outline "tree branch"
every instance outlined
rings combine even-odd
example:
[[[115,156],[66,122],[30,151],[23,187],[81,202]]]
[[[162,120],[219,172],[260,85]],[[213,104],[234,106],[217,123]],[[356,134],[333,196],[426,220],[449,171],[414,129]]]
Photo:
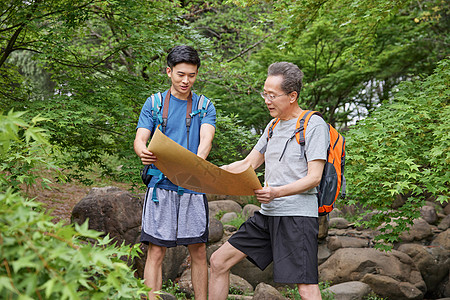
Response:
[[[273,32],[265,36],[261,39],[246,49],[245,49],[242,51],[237,55],[227,60],[227,62],[230,62],[240,57],[263,42],[265,40],[273,35],[276,35],[286,29],[286,27],[284,27],[282,28],[276,32]]]
[[[18,37],[24,28],[25,25],[23,23],[14,33],[12,37],[9,39],[8,44],[4,51],[3,50],[3,54],[0,59],[0,68],[1,68],[8,57],[14,50],[14,45]]]

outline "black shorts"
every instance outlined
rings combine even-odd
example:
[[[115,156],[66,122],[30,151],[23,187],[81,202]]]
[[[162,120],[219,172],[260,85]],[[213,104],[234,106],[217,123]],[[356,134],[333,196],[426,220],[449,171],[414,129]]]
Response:
[[[254,216],[246,221],[232,237],[228,240],[230,244],[247,255],[248,259],[262,270],[263,270],[273,261],[274,272],[273,276],[275,282],[282,283],[309,284],[318,284],[318,231],[319,229],[318,218],[312,217],[288,216],[275,217],[263,215],[256,211]]]

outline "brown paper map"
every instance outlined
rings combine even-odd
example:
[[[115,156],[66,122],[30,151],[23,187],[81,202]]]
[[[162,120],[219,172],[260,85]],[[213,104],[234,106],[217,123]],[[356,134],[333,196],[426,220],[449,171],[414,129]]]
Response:
[[[156,130],[147,149],[154,153],[157,158],[156,167],[166,175],[170,181],[179,186],[198,192],[211,194],[230,195],[254,195],[254,190],[262,188],[260,183],[253,169],[250,167],[245,171],[241,173],[230,173],[203,159],[178,144],[163,134],[160,130]]]

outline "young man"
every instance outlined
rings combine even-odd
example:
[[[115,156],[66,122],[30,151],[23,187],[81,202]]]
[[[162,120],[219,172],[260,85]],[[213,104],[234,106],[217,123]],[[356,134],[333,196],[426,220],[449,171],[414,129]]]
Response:
[[[302,299],[321,299],[318,283],[317,243],[318,233],[318,206],[315,187],[319,185],[328,150],[329,135],[327,126],[323,119],[314,115],[309,121],[306,133],[305,157],[301,157],[300,147],[295,139],[290,139],[296,127],[297,119],[302,111],[298,104],[298,98],[302,85],[303,73],[295,64],[284,62],[271,64],[268,70],[268,76],[261,94],[272,117],[281,119],[273,131],[272,137],[268,140],[268,125],[254,148],[245,159],[222,167],[229,172],[241,172],[251,166],[255,169],[265,162],[265,187],[254,192],[261,205],[261,210],[243,224],[233,236],[213,254],[210,260],[211,272],[209,287],[209,299],[226,299],[229,287],[229,272],[232,267],[246,257],[263,271],[273,260],[274,266],[274,282],[297,284]]]
[[[143,209],[142,222],[141,242],[148,244],[147,258],[144,271],[145,284],[153,290],[149,294],[149,299],[155,299],[156,295],[152,292],[162,289],[162,263],[167,247],[174,247],[178,245],[187,245],[192,261],[192,281],[196,299],[207,299],[207,283],[208,277],[205,244],[208,238],[208,205],[205,195],[186,189],[180,189],[161,174],[153,177],[148,186]],[[188,46],[175,46],[166,58],[168,66],[166,71],[172,83],[170,89],[162,93],[161,107],[161,114],[168,103],[168,118],[166,127],[159,126],[163,133],[176,142],[204,159],[209,155],[215,130],[216,111],[212,103],[207,106],[207,114],[201,118],[199,114],[192,116],[189,130],[186,124],[187,114],[196,111],[200,97],[191,90],[197,77],[200,61],[197,51]],[[158,124],[154,124],[152,117],[152,100],[147,100],[142,108],[137,127],[134,149],[144,165],[154,164],[158,158],[146,149],[148,141]],[[192,101],[192,110],[187,113],[189,100]],[[153,189],[157,199],[152,199]],[[166,96],[169,101],[165,103]]]

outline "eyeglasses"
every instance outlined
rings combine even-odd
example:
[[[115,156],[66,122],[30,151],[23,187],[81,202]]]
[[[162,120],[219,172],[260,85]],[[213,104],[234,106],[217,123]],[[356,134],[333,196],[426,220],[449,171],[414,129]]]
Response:
[[[282,96],[287,95],[292,92],[279,95],[265,94],[267,93],[261,92],[260,94],[263,99],[266,99],[270,101],[273,101],[278,97]]]

